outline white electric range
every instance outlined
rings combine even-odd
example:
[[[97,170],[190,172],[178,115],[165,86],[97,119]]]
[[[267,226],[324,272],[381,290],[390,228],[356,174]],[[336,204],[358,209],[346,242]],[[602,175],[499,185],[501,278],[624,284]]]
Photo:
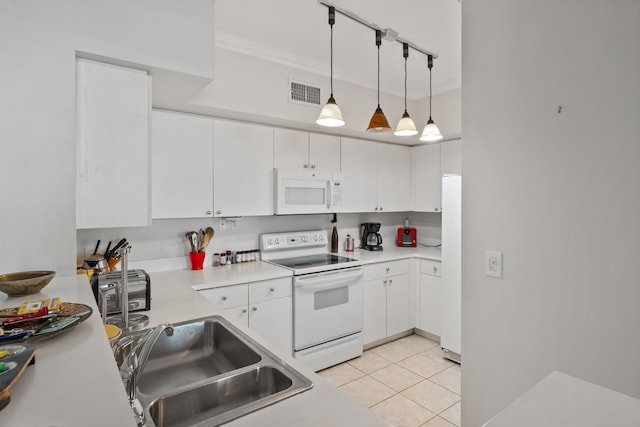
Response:
[[[316,371],[362,355],[363,301],[363,270],[358,260],[329,253],[329,244],[328,233],[323,230],[280,233],[261,234],[260,239],[261,257],[263,261],[292,270],[293,274],[293,312],[294,334],[293,341],[294,357]]]

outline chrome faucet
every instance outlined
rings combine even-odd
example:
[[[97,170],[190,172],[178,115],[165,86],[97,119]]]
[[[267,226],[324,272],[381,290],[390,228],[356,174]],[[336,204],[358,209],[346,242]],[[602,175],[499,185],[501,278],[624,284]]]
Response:
[[[174,331],[173,326],[169,323],[162,323],[155,327],[150,329],[147,333],[139,338],[134,342],[132,341],[126,344],[132,345],[131,350],[126,360],[126,364],[121,369],[121,375],[126,384],[126,389],[131,407],[139,426],[144,425],[144,411],[137,397],[137,387],[138,377],[143,371],[152,350],[160,336],[164,333],[168,336],[172,336]]]

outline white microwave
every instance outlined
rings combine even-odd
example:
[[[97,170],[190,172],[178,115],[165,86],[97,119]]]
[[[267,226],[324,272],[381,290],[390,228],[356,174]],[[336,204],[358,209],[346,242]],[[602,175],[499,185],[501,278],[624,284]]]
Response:
[[[342,192],[343,178],[341,173],[334,172],[281,169],[275,168],[274,173],[274,210],[276,215],[291,214],[309,214],[342,212]]]

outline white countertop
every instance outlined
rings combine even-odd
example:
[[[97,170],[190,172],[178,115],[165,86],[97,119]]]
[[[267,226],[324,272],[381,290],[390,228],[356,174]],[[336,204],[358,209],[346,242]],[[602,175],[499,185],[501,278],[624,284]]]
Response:
[[[603,387],[557,371],[553,371],[493,418],[482,427],[509,427],[513,426],[526,427],[597,427],[604,426],[627,427],[637,427],[640,423],[640,400]]]
[[[83,276],[56,277],[40,294],[18,298],[9,298],[0,292],[0,308],[17,306],[23,302],[59,296],[63,301],[82,303],[90,306],[94,311],[91,317],[67,334],[36,344],[36,365],[29,366],[11,390],[11,403],[0,412],[0,425],[5,427],[42,426],[80,427],[135,426],[122,383],[102,326],[97,307],[87,279]],[[217,314],[221,314],[210,301],[200,295],[197,290],[290,276],[292,271],[263,262],[254,262],[218,267],[205,267],[202,271],[181,270],[151,273],[152,297],[151,310],[143,314],[149,315],[151,327],[163,322],[178,322]],[[233,421],[229,425],[238,427],[259,425],[320,427],[342,425],[369,427],[386,425],[372,413],[291,357],[275,353],[314,382],[314,387],[310,390]],[[399,248],[390,246],[379,252],[371,252],[357,249],[354,253],[340,253],[361,260],[366,264],[413,257],[440,260],[440,248]],[[273,348],[270,344],[251,330],[241,325],[236,326],[267,348]]]

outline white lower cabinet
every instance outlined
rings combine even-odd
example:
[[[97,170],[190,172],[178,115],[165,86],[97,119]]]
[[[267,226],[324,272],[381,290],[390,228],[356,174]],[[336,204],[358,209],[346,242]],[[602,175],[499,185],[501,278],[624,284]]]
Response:
[[[236,324],[247,326],[277,346],[285,353],[291,355],[293,351],[292,288],[292,282],[290,277],[282,278],[222,287],[200,291],[203,296],[213,302],[217,308],[224,310],[226,317]]]
[[[373,343],[392,335],[412,329],[412,307],[409,268],[409,259],[364,266],[364,316],[363,339],[365,345]]]
[[[418,328],[436,336],[441,336],[441,317],[442,313],[441,308],[442,299],[441,268],[441,262],[432,260],[426,260],[420,260],[420,311],[418,321]]]

